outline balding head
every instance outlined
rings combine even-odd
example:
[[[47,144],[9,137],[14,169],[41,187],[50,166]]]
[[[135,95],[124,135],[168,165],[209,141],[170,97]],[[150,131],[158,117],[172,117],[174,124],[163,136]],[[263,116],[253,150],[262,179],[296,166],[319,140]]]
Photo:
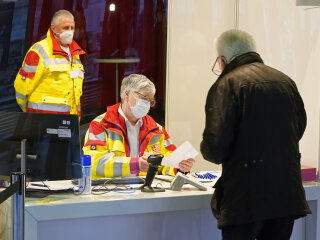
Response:
[[[63,10],[58,10],[53,16],[51,21],[51,25],[58,25],[59,23],[59,19],[62,17],[66,18],[70,18],[74,20],[74,17],[72,13],[66,10],[62,9]]]
[[[223,32],[216,41],[216,47],[218,54],[218,56],[224,56],[227,62],[225,63],[230,63],[233,59],[240,55],[250,52],[256,52],[256,45],[254,40],[252,36],[249,34],[247,32],[235,29],[234,29]]]

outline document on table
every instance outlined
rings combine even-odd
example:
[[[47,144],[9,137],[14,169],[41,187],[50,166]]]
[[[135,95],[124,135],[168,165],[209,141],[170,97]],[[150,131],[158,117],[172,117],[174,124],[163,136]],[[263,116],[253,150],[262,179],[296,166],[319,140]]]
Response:
[[[189,141],[186,141],[181,145],[167,157],[164,157],[162,161],[161,165],[166,166],[172,167],[179,168],[179,163],[183,160],[196,157],[198,154],[197,150],[193,147]]]
[[[59,181],[47,181],[31,182],[27,185],[27,189],[30,190],[50,190],[54,191],[65,190],[73,189],[74,185],[68,180],[63,180]]]

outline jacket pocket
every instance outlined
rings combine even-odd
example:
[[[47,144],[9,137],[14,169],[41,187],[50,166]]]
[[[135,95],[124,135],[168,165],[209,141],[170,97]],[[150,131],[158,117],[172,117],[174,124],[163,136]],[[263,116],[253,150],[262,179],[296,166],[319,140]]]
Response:
[[[221,214],[221,208],[220,208],[223,195],[223,190],[221,182],[222,182],[222,179],[221,176],[214,186],[215,190],[211,200],[211,207],[213,215],[218,219],[220,218]]]
[[[57,64],[49,65],[48,68],[49,72],[68,72],[72,69],[71,68],[68,64],[68,63],[64,64]]]
[[[54,104],[61,105],[67,105],[68,103],[68,99],[64,98],[60,98],[48,96],[42,96],[42,103]]]
[[[85,72],[84,69],[83,65],[78,65],[80,70],[83,72]]]

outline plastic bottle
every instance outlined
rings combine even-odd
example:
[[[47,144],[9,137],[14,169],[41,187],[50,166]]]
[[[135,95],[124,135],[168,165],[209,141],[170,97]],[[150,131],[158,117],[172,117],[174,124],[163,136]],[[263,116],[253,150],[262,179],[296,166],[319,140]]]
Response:
[[[91,194],[91,156],[89,155],[82,155],[82,177],[80,180],[80,185],[79,192],[83,194]]]

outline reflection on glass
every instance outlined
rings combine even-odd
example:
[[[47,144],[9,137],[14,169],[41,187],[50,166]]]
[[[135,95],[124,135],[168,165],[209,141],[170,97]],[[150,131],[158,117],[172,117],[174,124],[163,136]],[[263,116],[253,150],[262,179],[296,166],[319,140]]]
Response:
[[[14,79],[20,67],[23,60],[25,51],[28,47],[25,41],[27,30],[28,2],[28,0],[21,0],[14,2],[8,2],[0,1],[0,72],[0,111],[20,111],[20,109],[16,102],[13,84]]]

